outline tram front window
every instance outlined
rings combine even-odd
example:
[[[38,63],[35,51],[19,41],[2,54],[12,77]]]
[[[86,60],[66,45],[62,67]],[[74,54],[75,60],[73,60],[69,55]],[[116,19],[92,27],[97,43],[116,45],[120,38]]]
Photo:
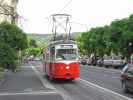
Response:
[[[56,59],[59,60],[74,60],[78,59],[78,57],[77,50],[75,49],[58,49],[56,55]]]

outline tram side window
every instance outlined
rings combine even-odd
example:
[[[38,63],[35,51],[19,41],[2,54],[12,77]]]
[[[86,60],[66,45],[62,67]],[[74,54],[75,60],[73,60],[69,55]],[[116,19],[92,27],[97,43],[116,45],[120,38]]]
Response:
[[[51,47],[50,50],[50,60],[54,60],[55,56],[55,47]]]
[[[46,61],[49,61],[50,57],[49,49],[46,49],[45,56]]]
[[[45,53],[43,53],[43,58],[45,61]]]

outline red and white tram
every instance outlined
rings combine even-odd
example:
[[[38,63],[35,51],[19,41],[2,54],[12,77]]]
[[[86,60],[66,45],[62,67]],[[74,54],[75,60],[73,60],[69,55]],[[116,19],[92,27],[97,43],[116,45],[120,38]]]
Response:
[[[78,78],[79,74],[79,64],[78,49],[77,45],[74,41],[70,40],[61,40],[59,41],[55,41],[48,45],[48,46],[45,50],[43,56],[43,71],[46,73],[44,74],[50,77],[50,78],[59,79],[73,79],[71,80]]]

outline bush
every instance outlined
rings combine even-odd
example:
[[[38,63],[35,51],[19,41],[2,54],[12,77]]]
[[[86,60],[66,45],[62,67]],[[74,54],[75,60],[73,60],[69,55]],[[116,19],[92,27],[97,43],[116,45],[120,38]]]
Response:
[[[27,48],[25,51],[26,54],[29,55],[33,55],[34,57],[37,56],[41,55],[43,50],[42,48]]]
[[[13,70],[13,72],[16,68],[17,64],[16,59],[17,61],[17,55],[14,49],[13,50],[10,46],[3,42],[0,42],[0,67],[6,69]]]

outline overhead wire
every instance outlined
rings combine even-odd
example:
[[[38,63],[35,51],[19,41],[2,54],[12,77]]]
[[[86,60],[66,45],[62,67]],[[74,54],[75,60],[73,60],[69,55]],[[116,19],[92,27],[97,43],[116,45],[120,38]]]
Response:
[[[61,10],[60,8],[60,11],[57,13],[61,13],[65,8],[67,8],[72,1],[73,0],[69,0],[64,6]],[[49,17],[44,17],[46,18],[44,19],[49,21]]]
[[[69,23],[71,23],[78,24],[86,27],[86,31],[88,31],[88,29],[87,24],[85,24],[81,23],[73,21]]]
[[[64,6],[58,13],[61,13],[64,9],[68,7],[72,1],[73,0],[69,0]]]
[[[73,0],[69,0],[65,5],[59,12],[60,13],[66,8],[69,6],[72,1]],[[72,21],[73,22],[69,22],[71,23],[78,24],[86,27],[87,32],[88,30],[88,28],[86,24],[81,23]]]

